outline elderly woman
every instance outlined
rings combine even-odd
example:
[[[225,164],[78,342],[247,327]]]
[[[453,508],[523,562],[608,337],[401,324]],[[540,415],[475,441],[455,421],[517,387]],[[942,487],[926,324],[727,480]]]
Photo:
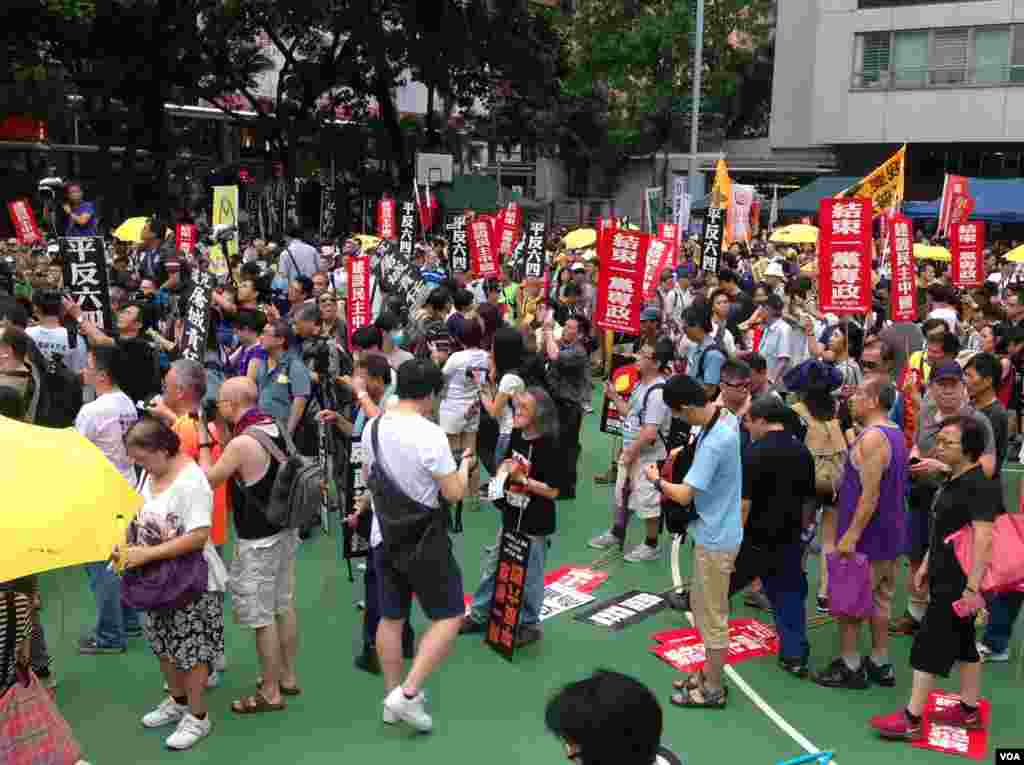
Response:
[[[505,457],[495,480],[500,481],[504,475],[503,496],[494,503],[502,513],[502,524],[498,532],[498,545],[491,549],[483,565],[482,577],[461,632],[465,634],[484,632],[494,592],[501,536],[505,529],[525,534],[530,538],[529,561],[523,591],[522,617],[516,641],[518,647],[541,639],[540,615],[544,594],[544,571],[548,538],[555,530],[555,502],[563,476],[564,454],[560,453],[556,435],[558,431],[558,412],[550,396],[542,388],[530,387],[525,392],[514,394],[514,429]]]
[[[180,438],[161,421],[145,417],[128,430],[125,440],[128,455],[144,472],[139,488],[145,502],[129,529],[129,546],[115,548],[113,558],[127,571],[201,551],[208,572],[203,592],[188,593],[171,607],[147,611],[144,630],[168,685],[169,697],[141,720],[146,728],[157,728],[176,722],[177,728],[165,741],[169,749],[186,750],[210,733],[211,723],[203,696],[211,666],[224,650],[222,597],[228,574],[210,539],[214,496],[203,471],[180,448]]]

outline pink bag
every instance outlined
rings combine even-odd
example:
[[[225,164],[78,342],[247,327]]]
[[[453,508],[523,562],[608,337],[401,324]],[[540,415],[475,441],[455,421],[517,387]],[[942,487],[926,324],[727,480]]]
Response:
[[[1016,513],[1004,513],[996,518],[993,524],[993,536],[990,562],[982,578],[979,591],[996,593],[1011,591],[1024,591],[1024,514]],[[973,525],[969,524],[945,538],[945,543],[954,545],[954,552],[966,576],[971,571],[973,562],[974,542]]]
[[[870,564],[865,554],[857,553],[850,556],[842,556],[837,551],[827,555],[829,608],[832,615],[862,619],[871,617],[874,612],[874,600],[871,579]]]
[[[0,699],[0,763],[7,765],[37,765],[42,762],[51,765],[72,765],[81,759],[82,752],[68,724],[61,715],[49,693],[39,682],[33,673],[18,669],[18,681]]]

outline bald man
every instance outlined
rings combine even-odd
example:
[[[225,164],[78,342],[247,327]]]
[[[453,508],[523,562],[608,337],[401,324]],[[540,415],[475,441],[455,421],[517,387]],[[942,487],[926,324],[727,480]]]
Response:
[[[221,386],[217,403],[218,414],[229,426],[234,436],[215,462],[213,456],[214,441],[204,419],[200,420],[199,462],[214,490],[228,481],[237,538],[230,568],[232,602],[236,623],[254,630],[262,677],[257,692],[232,702],[232,711],[240,715],[285,709],[283,697],[299,695],[295,664],[298,643],[296,614],[294,607],[294,569],[298,530],[278,528],[267,521],[265,512],[279,466],[253,433],[261,433],[285,452],[285,441],[273,419],[258,408],[257,385],[247,377],[234,377]]]

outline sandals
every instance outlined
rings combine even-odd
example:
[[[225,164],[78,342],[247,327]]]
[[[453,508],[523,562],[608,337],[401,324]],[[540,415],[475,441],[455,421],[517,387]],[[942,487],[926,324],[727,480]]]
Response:
[[[686,688],[680,693],[674,693],[670,698],[670,703],[675,706],[686,708],[725,709],[728,695],[728,689],[725,685],[719,692],[711,694],[702,682],[695,688]]]
[[[702,670],[690,674],[684,679],[673,681],[673,689],[684,691],[690,691],[698,689],[702,686],[704,677]]]
[[[292,687],[288,687],[283,684],[279,686],[281,695],[293,697],[301,695],[302,690],[299,686]],[[257,690],[261,688],[263,683],[263,678],[258,676],[256,683]]]
[[[273,704],[266,700],[262,693],[257,693],[232,702],[231,707],[231,711],[239,715],[256,714],[283,711],[286,707],[285,703]]]

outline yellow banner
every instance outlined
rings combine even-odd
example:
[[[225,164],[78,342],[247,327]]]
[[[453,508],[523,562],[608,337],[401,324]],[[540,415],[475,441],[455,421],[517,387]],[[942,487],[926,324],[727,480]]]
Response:
[[[895,154],[859,182],[835,195],[836,198],[870,198],[876,215],[887,209],[898,207],[904,200],[906,143]]]
[[[213,226],[224,224],[236,227],[235,235],[227,244],[227,254],[232,257],[237,257],[239,252],[239,242],[237,229],[238,223],[238,217],[239,191],[237,186],[214,186],[213,191]],[[218,276],[222,276],[228,272],[228,264],[221,247],[216,245],[209,250],[210,264],[210,270]]]

